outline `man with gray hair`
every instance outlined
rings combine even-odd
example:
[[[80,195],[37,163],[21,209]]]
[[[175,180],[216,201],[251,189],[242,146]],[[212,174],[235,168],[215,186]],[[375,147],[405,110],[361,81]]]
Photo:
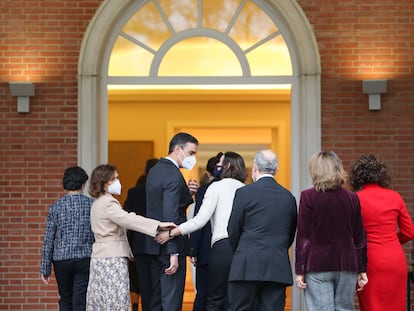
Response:
[[[294,240],[296,230],[297,210],[296,200],[292,194],[275,180],[274,176],[278,169],[278,158],[272,150],[262,150],[256,153],[253,163],[252,172],[253,183],[237,190],[234,199],[232,211],[227,228],[230,242],[234,252],[229,277],[229,311],[245,311],[249,310],[272,311],[284,311],[286,295],[286,287],[292,285],[293,279],[288,251]]]

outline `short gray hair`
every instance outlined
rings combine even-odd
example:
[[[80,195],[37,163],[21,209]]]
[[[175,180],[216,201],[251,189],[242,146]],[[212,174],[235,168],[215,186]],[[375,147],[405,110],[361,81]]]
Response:
[[[275,175],[278,169],[278,159],[276,155],[273,151],[269,149],[264,149],[266,150],[261,150],[256,153],[254,158],[254,162],[256,165],[260,173],[270,174]]]

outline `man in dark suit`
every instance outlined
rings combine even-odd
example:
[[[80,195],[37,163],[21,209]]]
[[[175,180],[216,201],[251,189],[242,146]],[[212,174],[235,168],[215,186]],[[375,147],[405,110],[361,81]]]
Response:
[[[141,295],[141,311],[151,311],[150,306],[152,290],[148,258],[144,251],[145,235],[136,231],[128,230],[128,240],[136,262],[129,263],[130,271],[130,292],[134,291],[133,283],[135,285],[135,289]],[[124,205],[124,209],[129,212],[135,212],[137,215],[146,216],[146,179],[150,169],[160,160],[156,158],[151,158],[146,161],[145,173],[138,178],[135,187],[129,189],[126,200]],[[133,310],[138,310],[138,306],[133,306]],[[136,268],[134,270],[131,265]]]
[[[286,287],[292,285],[293,280],[288,250],[294,240],[296,230],[297,210],[296,200],[290,192],[275,181],[274,176],[278,168],[278,161],[276,155],[270,150],[262,150],[255,154],[252,170],[253,183],[237,190],[234,199],[232,212],[229,220],[228,227],[229,240],[234,251],[229,277],[229,311],[248,311],[252,310],[269,311],[283,311],[285,305]]]
[[[197,139],[190,134],[180,132],[171,139],[169,146],[168,156],[159,160],[148,173],[146,184],[147,209],[146,213],[147,217],[160,220],[168,220],[178,225],[186,221],[186,208],[193,202],[192,195],[197,189],[196,183],[187,185],[179,168],[192,169],[196,162],[195,155],[197,153],[198,143]],[[181,311],[184,291],[186,270],[186,258],[189,254],[189,244],[187,236],[181,236],[161,245],[151,238],[145,238],[145,253],[149,255],[152,291],[151,304],[151,311]]]

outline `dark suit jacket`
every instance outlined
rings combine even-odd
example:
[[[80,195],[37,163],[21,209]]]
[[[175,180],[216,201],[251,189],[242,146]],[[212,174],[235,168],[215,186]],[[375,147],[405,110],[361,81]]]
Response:
[[[139,184],[133,188],[129,189],[126,200],[124,205],[124,209],[129,212],[135,212],[137,215],[146,216],[146,197],[145,184]],[[141,233],[134,231],[128,230],[127,235],[128,233],[128,240],[130,244],[132,251],[135,256],[139,254],[144,254],[144,247],[145,235]]]
[[[202,228],[190,234],[190,244],[191,248],[190,257],[197,257],[197,266],[207,265],[209,260],[211,249],[211,225],[209,220],[206,225]],[[195,196],[194,216],[197,214],[202,204],[203,199],[206,191],[210,184],[216,180],[210,182],[199,187]]]
[[[234,252],[228,281],[268,281],[291,285],[293,280],[288,250],[293,242],[296,230],[297,212],[296,200],[291,193],[276,182],[273,177],[266,176],[253,183],[241,188],[236,191],[232,212],[229,220],[228,227],[229,240]]]
[[[161,158],[151,169],[148,174],[146,184],[146,190],[147,206],[146,211],[147,217],[163,221],[173,222],[178,225],[186,221],[186,209],[193,201],[187,185],[179,169],[174,163],[167,159]],[[145,237],[145,253],[151,255],[165,255],[178,253],[183,256],[189,255],[189,244],[187,236],[179,236],[164,244],[160,245],[150,237]]]

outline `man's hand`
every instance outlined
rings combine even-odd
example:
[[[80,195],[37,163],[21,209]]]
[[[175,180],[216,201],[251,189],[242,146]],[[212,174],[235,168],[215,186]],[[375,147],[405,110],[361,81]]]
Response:
[[[177,236],[181,235],[180,231],[178,227],[176,227],[167,231],[161,231],[155,236],[154,240],[160,244],[163,244],[174,238],[176,236]]]
[[[154,238],[156,242],[162,245],[163,244],[167,242],[171,239],[169,236],[169,231],[161,231]]]
[[[170,265],[166,270],[165,268],[165,273],[168,275],[172,275],[176,273],[178,269],[179,266],[178,261],[178,255],[176,254],[171,254],[170,257]]]

